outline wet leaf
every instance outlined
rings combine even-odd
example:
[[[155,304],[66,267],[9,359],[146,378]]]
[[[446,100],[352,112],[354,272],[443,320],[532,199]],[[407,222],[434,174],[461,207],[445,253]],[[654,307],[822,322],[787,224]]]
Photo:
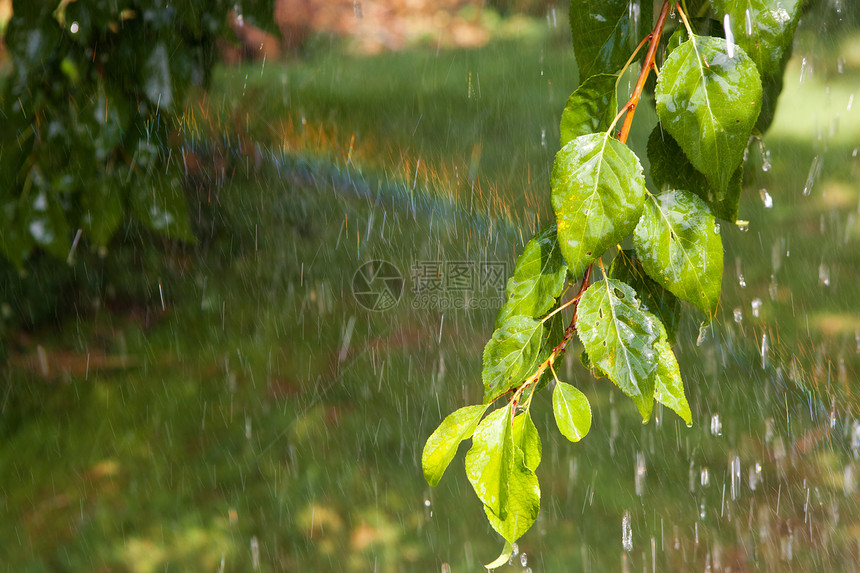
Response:
[[[538,479],[534,472],[524,465],[522,451],[516,451],[508,478],[508,495],[503,517],[495,513],[488,505],[484,506],[485,513],[491,526],[511,544],[526,532],[533,524],[538,516],[540,505],[540,491]]]
[[[616,82],[619,76],[611,74],[597,74],[586,79],[570,96],[562,113],[560,125],[561,139],[561,146],[563,147],[578,136],[607,131],[611,124],[617,111]]]
[[[715,314],[720,295],[723,266],[723,250],[721,238],[714,218],[706,204],[698,197],[688,192],[675,190],[657,196],[649,195],[642,217],[634,232],[634,246],[644,269],[652,279],[680,298],[697,306],[710,317]]]
[[[592,414],[590,405],[585,395],[572,385],[557,381],[552,397],[553,412],[557,426],[562,435],[572,442],[579,442],[590,430]]]
[[[528,410],[514,417],[512,430],[515,448],[522,453],[524,465],[530,470],[535,471],[540,463],[542,454],[542,448],[539,435]]]
[[[484,565],[485,568],[489,570],[495,569],[504,565],[508,564],[508,563],[513,552],[512,542],[506,541],[503,549],[500,555],[492,562]]]
[[[760,77],[752,60],[739,47],[731,59],[726,52],[726,41],[718,38],[697,36],[681,45],[672,52],[662,68],[655,92],[658,116],[663,126],[676,140],[694,167],[702,173],[715,190],[718,201],[725,198],[733,175],[742,162],[744,150],[761,109],[762,87]]]
[[[429,485],[436,486],[456,453],[460,442],[471,437],[489,405],[474,405],[461,408],[446,417],[428,439],[425,445],[422,456],[422,467],[425,478]]]
[[[685,395],[683,384],[676,358],[666,337],[665,332],[660,325],[662,331],[655,345],[655,349],[657,353],[657,367],[655,377],[655,383],[654,399],[676,412],[686,423],[688,427],[692,425],[692,414]]]
[[[670,292],[650,278],[642,268],[642,264],[633,250],[623,250],[616,255],[608,271],[609,277],[623,282],[631,286],[639,296],[642,308],[656,315],[667,330],[670,343],[674,342],[680,322],[681,312],[681,305],[679,300]]]
[[[484,349],[482,375],[484,387],[484,403],[488,402],[511,388],[517,387],[525,378],[534,373],[539,364],[543,342],[547,335],[547,330],[540,321],[520,315],[515,315],[505,320],[494,332]]]
[[[6,199],[0,207],[0,248],[4,257],[19,269],[23,268],[24,261],[28,258],[34,247],[34,242],[26,228],[24,220],[19,215],[19,209],[18,202],[13,199]]]
[[[187,210],[187,206],[180,181],[176,178],[165,178],[156,176],[133,184],[130,188],[130,201],[133,214],[147,227],[167,237],[193,242],[194,238]]]
[[[62,208],[58,202],[47,189],[34,187],[29,194],[21,197],[19,213],[27,225],[27,229],[34,243],[55,257],[65,259],[69,252],[71,244],[69,226]]]
[[[122,187],[115,179],[106,177],[94,182],[93,186],[81,195],[81,205],[82,211],[81,222],[90,240],[97,246],[106,246],[112,237],[122,221],[123,213]]]
[[[465,465],[467,476],[478,497],[492,514],[503,520],[508,516],[509,497],[508,493],[512,485],[512,477],[514,462],[514,446],[512,432],[511,405],[493,411],[479,424],[473,436],[473,444],[466,456]]]
[[[507,300],[500,310],[496,320],[496,327],[500,326],[507,318],[516,315],[521,315],[532,318],[539,318],[545,315],[555,304],[563,289],[568,269],[567,264],[561,254],[556,235],[556,226],[553,224],[537,234],[528,242],[523,252],[517,260],[513,275],[508,280],[506,290]]]
[[[734,42],[743,49],[755,63],[761,76],[766,77],[781,76],[792,44],[803,0],[714,0],[713,6],[721,20],[729,14]]]
[[[569,14],[574,50],[581,80],[600,73],[614,74],[622,68],[642,37],[647,34],[650,29],[653,13],[652,3],[629,0],[604,0],[597,2],[590,0],[571,0]]]
[[[671,189],[683,189],[693,192],[708,204],[715,216],[733,223],[737,220],[739,203],[743,182],[744,162],[737,168],[730,181],[728,188],[719,200],[717,190],[713,188],[704,175],[695,169],[672,136],[658,124],[651,133],[647,145],[647,152],[650,165],[650,173],[653,183],[661,192]]]
[[[552,204],[557,220],[557,233],[561,250],[574,276],[582,274],[587,266],[611,246],[619,242],[632,231],[641,214],[645,192],[642,168],[637,157],[629,148],[605,133],[580,136],[569,143],[556,154],[552,175]]]
[[[654,315],[642,309],[634,291],[629,285],[614,279],[604,279],[591,285],[584,293],[577,309],[577,331],[591,362],[599,368],[637,404],[644,421],[649,417],[653,405],[654,375],[657,365],[655,346],[659,333],[658,321]]]

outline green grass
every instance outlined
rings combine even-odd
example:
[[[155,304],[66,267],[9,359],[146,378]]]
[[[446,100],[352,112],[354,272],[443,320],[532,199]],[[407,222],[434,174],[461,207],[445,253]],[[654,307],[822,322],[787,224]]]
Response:
[[[477,570],[501,548],[463,474],[461,452],[435,491],[422,482],[419,461],[424,440],[448,411],[480,400],[480,356],[494,319],[494,310],[448,311],[413,309],[409,279],[401,303],[389,312],[370,313],[355,304],[349,287],[360,263],[382,257],[408,276],[413,261],[510,260],[548,213],[548,173],[557,144],[557,118],[577,76],[567,45],[550,36],[519,42],[496,42],[478,51],[416,51],[359,59],[323,49],[302,62],[221,70],[209,99],[187,116],[204,126],[204,114],[234,145],[205,152],[227,175],[223,181],[206,171],[192,207],[201,242],[195,246],[171,247],[165,261],[115,280],[138,286],[136,304],[86,313],[26,334],[18,349],[32,354],[40,343],[53,361],[66,349],[77,358],[47,379],[22,366],[6,370],[0,452],[1,562],[8,571],[194,570],[253,571],[255,539],[262,571],[388,571]],[[697,348],[695,320],[684,321],[677,350],[695,417],[691,430],[667,410],[643,427],[633,406],[605,380],[593,380],[580,365],[573,347],[558,374],[586,391],[596,415],[592,432],[581,444],[569,444],[555,432],[547,396],[536,398],[533,415],[543,440],[541,519],[520,543],[535,571],[650,569],[652,540],[658,570],[702,570],[706,563],[756,570],[843,571],[856,562],[857,493],[842,481],[850,461],[853,402],[847,390],[837,394],[836,423],[830,428],[827,382],[838,382],[841,357],[848,386],[857,368],[852,329],[825,331],[822,317],[856,317],[856,166],[849,137],[819,143],[787,137],[790,109],[766,140],[774,166],[768,173],[751,168],[741,214],[751,223],[746,234],[723,225],[727,248],[723,316],[713,335]],[[842,91],[859,77],[855,72],[835,81],[814,75],[806,86],[813,101],[828,84]],[[805,198],[800,192],[815,154],[825,157],[818,189]],[[620,541],[621,515],[631,513],[635,551],[624,555]],[[728,468],[735,455],[742,462],[741,495],[732,500]],[[630,145],[642,150],[654,116],[643,113]],[[773,270],[771,245],[785,239],[792,254]],[[771,336],[770,364],[762,368],[758,345],[765,331]],[[634,480],[639,455],[646,460],[647,475],[638,496]],[[753,492],[746,483],[753,464],[761,463],[763,480]],[[793,354],[800,355],[796,378],[816,391],[806,395],[791,380]],[[97,367],[99,353],[126,359],[125,366]],[[821,262],[830,269],[831,287],[818,284]],[[775,205],[765,210],[757,193],[767,187]],[[760,318],[750,316],[752,299],[763,299]],[[779,285],[775,301],[767,295],[772,273]],[[710,432],[715,413],[722,422],[722,437]],[[743,308],[743,323],[732,322],[734,306]],[[737,285],[736,259],[748,286]],[[258,156],[246,141],[260,142]],[[80,367],[92,354],[92,369]]]

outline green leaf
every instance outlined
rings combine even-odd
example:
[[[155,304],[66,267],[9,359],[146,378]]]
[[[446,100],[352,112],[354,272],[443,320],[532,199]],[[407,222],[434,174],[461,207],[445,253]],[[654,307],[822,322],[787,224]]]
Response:
[[[561,146],[563,147],[578,136],[607,131],[611,124],[617,111],[617,105],[616,82],[619,76],[611,74],[597,74],[586,79],[570,96],[562,113],[560,125],[561,139]]]
[[[644,179],[638,158],[627,146],[610,137],[609,133],[582,135],[569,143],[556,154],[552,175],[552,205],[557,218],[557,233],[561,250],[574,276],[581,276],[587,266],[608,248],[619,242],[632,231],[641,214],[645,195]]]
[[[193,243],[195,239],[190,224],[186,201],[182,191],[182,186],[177,177],[166,178],[158,176],[152,176],[140,181],[130,187],[130,200],[132,211],[137,218],[148,228],[170,238],[174,238]]]
[[[21,195],[19,214],[26,223],[28,231],[34,243],[55,257],[64,259],[68,256],[71,244],[70,237],[70,230],[63,209],[50,191],[44,187],[34,186],[28,195]]]
[[[508,280],[506,290],[507,300],[500,310],[496,320],[496,327],[500,327],[506,319],[515,315],[521,315],[531,318],[539,318],[545,315],[555,304],[563,289],[567,274],[568,266],[561,254],[556,235],[556,226],[553,224],[535,235],[527,244],[523,252],[518,259],[513,274]]]
[[[27,229],[24,221],[19,214],[21,209],[15,199],[6,199],[0,207],[0,252],[19,270],[23,269],[24,261],[28,258],[34,247],[34,241]]]
[[[711,318],[715,313],[720,295],[723,266],[723,248],[718,226],[707,205],[698,197],[688,192],[675,190],[657,196],[649,195],[642,217],[634,232],[634,244],[645,271],[653,279],[678,297],[697,306]]]
[[[633,0],[571,0],[569,14],[574,50],[581,80],[602,73],[615,74],[622,68],[642,37],[649,33],[653,14],[652,2],[640,2]]]
[[[579,390],[572,385],[557,381],[552,397],[553,412],[557,426],[562,435],[572,442],[577,442],[585,436],[590,429],[592,417],[591,408],[586,396]]]
[[[98,246],[106,246],[122,221],[123,215],[123,203],[121,195],[123,188],[116,179],[105,176],[94,183],[93,187],[84,189],[81,195],[81,205],[82,211],[81,222],[91,241]]]
[[[692,414],[684,392],[683,383],[681,378],[677,361],[663,330],[658,340],[655,344],[655,349],[657,353],[657,366],[655,378],[656,382],[654,396],[656,400],[676,412],[686,423],[688,427],[692,426]]]
[[[644,420],[648,419],[653,406],[654,376],[657,365],[657,358],[654,346],[659,334],[658,320],[649,312],[643,310],[632,288],[623,282],[613,279],[604,279],[591,285],[584,293],[577,308],[577,332],[592,363],[598,367],[635,402]]]
[[[782,74],[787,56],[790,52],[802,5],[802,0],[713,0],[713,7],[721,19],[729,14],[732,33],[735,43],[742,48],[755,63],[762,77],[771,77]]]
[[[422,467],[425,478],[429,485],[436,486],[456,453],[460,442],[472,436],[489,405],[474,405],[461,408],[446,417],[428,439],[425,445],[422,456]]]
[[[755,127],[763,134],[770,125],[775,114],[777,100],[782,88],[783,75],[791,54],[794,34],[798,23],[803,2],[799,0],[781,0],[777,2],[770,0],[714,0],[714,8],[721,18],[729,15],[735,43],[743,48],[755,63],[761,76],[764,89],[762,109]]]
[[[664,128],[673,136],[695,168],[703,173],[716,192],[717,199],[722,200],[727,194],[732,176],[741,164],[751,131],[755,124],[761,107],[762,91],[761,79],[752,60],[738,47],[732,59],[726,54],[726,40],[697,36],[676,48],[667,59],[660,73],[655,93],[658,116]]]
[[[538,516],[540,505],[540,492],[538,480],[534,472],[524,465],[522,452],[517,451],[508,478],[508,494],[504,517],[497,514],[488,505],[484,506],[485,513],[491,526],[510,543],[514,542],[530,528]]]
[[[739,202],[742,189],[744,166],[744,162],[737,168],[730,181],[728,188],[720,199],[717,190],[711,186],[705,176],[695,169],[672,136],[658,124],[650,134],[647,145],[647,153],[650,164],[650,173],[653,183],[661,192],[671,189],[683,189],[693,192],[708,204],[715,216],[733,223],[737,220]]]
[[[530,470],[535,471],[540,463],[542,454],[542,448],[538,432],[531,418],[530,414],[527,409],[525,412],[515,417],[512,426],[514,444],[517,451],[522,452],[523,460],[524,465]]]
[[[541,359],[543,343],[547,335],[547,330],[540,321],[520,315],[516,315],[508,318],[496,329],[484,349],[482,375],[484,387],[484,403],[490,401],[511,388],[517,387],[523,380],[536,371]]]
[[[616,255],[608,271],[609,278],[617,279],[631,286],[638,295],[643,308],[656,315],[667,330],[670,343],[675,340],[681,317],[681,305],[679,300],[670,292],[650,278],[642,268],[642,264],[633,250],[623,250]]]
[[[472,437],[473,444],[466,456],[465,465],[467,476],[479,499],[492,513],[502,519],[507,517],[509,502],[508,492],[512,485],[511,480],[514,463],[514,446],[512,432],[511,405],[495,410],[480,423]]]
[[[495,569],[504,565],[508,563],[513,552],[512,542],[506,541],[503,549],[501,553],[493,562],[484,565],[485,568],[489,570]]]

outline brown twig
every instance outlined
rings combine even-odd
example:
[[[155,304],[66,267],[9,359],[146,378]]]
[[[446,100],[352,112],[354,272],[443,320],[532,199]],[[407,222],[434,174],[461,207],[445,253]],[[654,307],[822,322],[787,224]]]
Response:
[[[672,3],[670,0],[665,0],[661,9],[657,22],[653,31],[650,35],[651,42],[644,61],[636,84],[632,95],[624,107],[627,114],[618,137],[619,142],[626,143],[631,127],[634,114],[650,71],[656,67],[655,60],[657,50],[665,23],[669,13]]]

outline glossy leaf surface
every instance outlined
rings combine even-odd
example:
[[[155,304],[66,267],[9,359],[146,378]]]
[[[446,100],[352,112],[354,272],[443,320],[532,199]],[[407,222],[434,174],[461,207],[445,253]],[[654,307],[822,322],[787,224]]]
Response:
[[[721,201],[727,193],[732,176],[742,162],[744,150],[761,109],[762,89],[761,80],[754,63],[739,47],[732,58],[727,54],[725,40],[711,37],[694,37],[673,50],[662,68],[655,92],[658,116],[663,126],[676,140],[694,167],[702,173],[716,192],[716,198]]]
[[[614,139],[607,133],[580,136],[569,143],[556,154],[552,175],[552,204],[557,220],[557,232],[561,250],[574,276],[580,276],[587,266],[608,248],[619,242],[632,231],[641,214],[645,194],[644,179],[638,158],[627,146]]]
[[[803,0],[714,0],[713,6],[721,20],[728,13],[734,41],[737,45],[742,47],[747,54],[755,63],[762,77],[769,76],[782,75],[786,56],[790,51]]]
[[[592,418],[591,407],[585,395],[572,385],[561,382],[557,382],[553,392],[552,401],[554,417],[560,433],[572,442],[579,442],[590,430]]]
[[[577,137],[593,133],[604,132],[608,130],[617,111],[616,83],[618,76],[613,74],[597,74],[586,79],[570,96],[562,113],[560,125],[561,141],[562,147]]]
[[[447,416],[428,439],[425,445],[422,456],[422,467],[425,478],[429,485],[436,486],[456,453],[460,442],[471,437],[475,431],[488,405],[474,405],[461,408]]]
[[[695,305],[709,316],[714,316],[720,295],[723,266],[723,256],[722,241],[717,224],[707,205],[698,197],[687,191],[668,191],[658,196],[649,195],[642,217],[634,232],[634,244],[643,267],[650,277],[678,297]]]
[[[660,192],[672,189],[683,189],[693,192],[706,202],[715,216],[733,223],[737,220],[739,204],[743,180],[744,162],[737,168],[731,178],[727,190],[721,194],[709,183],[702,173],[695,169],[672,136],[658,124],[650,134],[647,145],[651,179]]]
[[[640,40],[650,29],[654,6],[649,2],[640,2],[636,0],[571,0],[569,13],[575,55],[580,75],[580,81],[600,73],[614,74],[622,68]]]
[[[531,470],[535,471],[540,463],[542,455],[542,448],[540,438],[536,427],[533,422],[528,409],[524,412],[516,416],[514,420],[512,429],[515,448],[522,452],[524,465]]]
[[[676,412],[686,423],[688,427],[692,425],[692,414],[685,393],[677,361],[663,330],[655,344],[658,362],[655,377],[655,384],[654,399]]]
[[[650,413],[649,403],[653,403],[654,375],[657,365],[657,355],[654,347],[659,335],[658,320],[650,313],[642,309],[634,291],[629,285],[614,279],[604,279],[591,285],[584,293],[577,309],[577,331],[591,362],[598,367],[636,403],[645,420]]]
[[[677,297],[650,278],[644,270],[640,261],[633,250],[625,250],[618,253],[614,259],[608,271],[609,277],[623,282],[631,286],[636,292],[644,309],[649,311],[657,316],[666,329],[670,343],[674,342],[680,322],[681,310],[681,304]]]
[[[515,315],[505,320],[494,332],[484,349],[482,375],[484,386],[484,402],[488,402],[509,389],[517,386],[528,376],[536,370],[541,358],[543,343],[548,331],[540,321],[519,315]]]
[[[511,476],[514,459],[514,446],[512,432],[511,405],[491,412],[479,425],[473,435],[473,444],[466,456],[465,464],[467,476],[478,497],[490,512],[502,519],[507,518],[508,492],[511,485]]]
[[[523,252],[517,260],[513,275],[508,280],[506,290],[507,299],[497,315],[496,326],[500,326],[508,317],[522,315],[531,318],[539,318],[546,314],[554,305],[564,286],[568,267],[561,253],[556,234],[556,226],[553,224],[535,235],[527,244]]]

